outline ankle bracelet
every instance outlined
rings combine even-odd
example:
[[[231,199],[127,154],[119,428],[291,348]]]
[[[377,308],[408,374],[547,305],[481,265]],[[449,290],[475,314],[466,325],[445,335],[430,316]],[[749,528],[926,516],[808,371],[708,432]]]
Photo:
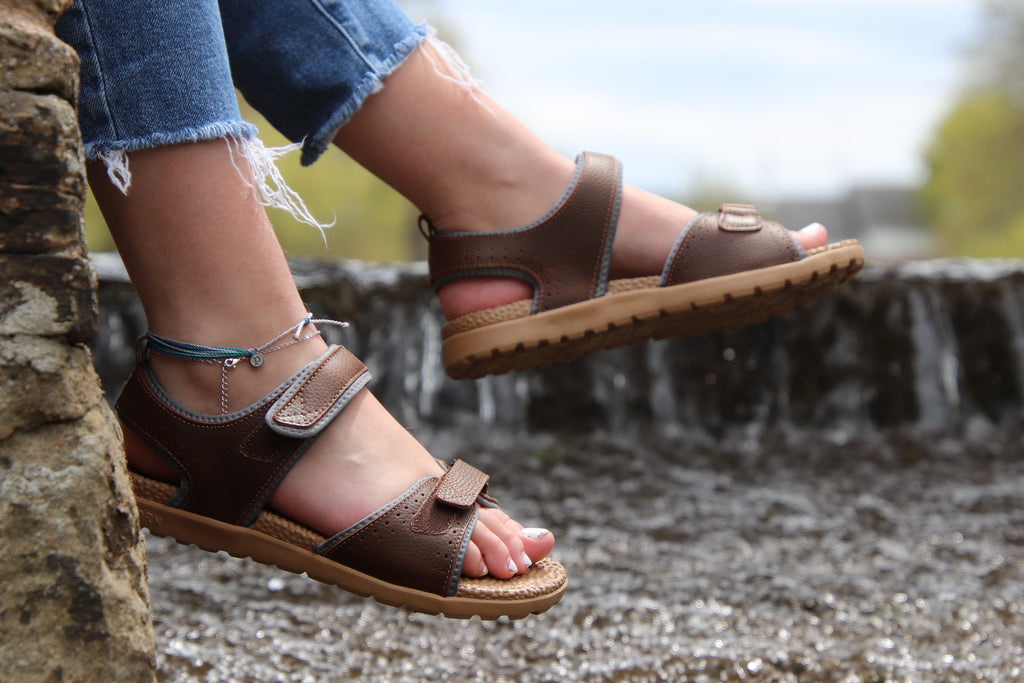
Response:
[[[247,360],[253,368],[259,368],[265,364],[265,355],[322,335],[320,330],[301,336],[304,328],[312,324],[348,327],[348,323],[329,319],[312,318],[312,314],[308,314],[295,326],[287,329],[262,345],[248,349],[199,345],[166,338],[149,331],[144,336],[149,350],[164,355],[218,365],[221,367],[221,406],[222,414],[228,414],[228,371],[235,368],[241,361]],[[290,333],[292,339],[279,343]]]

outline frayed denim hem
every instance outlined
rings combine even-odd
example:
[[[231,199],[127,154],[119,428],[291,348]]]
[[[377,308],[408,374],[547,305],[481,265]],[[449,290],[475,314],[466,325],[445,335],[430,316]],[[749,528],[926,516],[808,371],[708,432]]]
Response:
[[[301,162],[303,166],[311,165],[325,152],[335,134],[362,105],[368,97],[383,88],[383,80],[407,59],[419,45],[434,33],[432,27],[420,23],[410,35],[395,46],[394,55],[380,70],[364,77],[331,118],[312,135],[306,138],[303,144]]]
[[[250,139],[256,137],[258,130],[254,125],[243,121],[231,121],[210,123],[199,127],[185,128],[170,132],[157,132],[144,136],[122,140],[86,142],[83,146],[84,155],[87,161],[99,160],[104,162],[109,179],[123,194],[127,194],[131,181],[131,176],[127,155],[132,152],[177,144],[192,143],[227,138]]]
[[[254,196],[264,207],[278,209],[289,213],[296,221],[304,223],[318,229],[326,247],[327,242],[324,230],[333,226],[335,222],[322,223],[315,218],[299,194],[288,185],[277,167],[276,162],[279,158],[300,148],[299,142],[279,147],[266,147],[258,137],[250,138],[228,138],[232,163],[244,182],[252,188]],[[241,156],[248,164],[248,174],[235,163],[236,156]]]
[[[265,207],[279,209],[288,213],[297,220],[317,228],[327,243],[323,230],[335,223],[322,223],[315,218],[297,192],[287,185],[275,162],[281,157],[300,148],[300,143],[267,148],[257,136],[258,128],[246,122],[211,123],[198,128],[185,129],[170,133],[155,133],[144,137],[113,142],[85,144],[86,159],[104,161],[110,181],[126,196],[131,186],[131,173],[128,163],[128,153],[173,145],[218,140],[224,140],[228,146],[232,164],[245,184],[250,187],[256,200]],[[243,168],[235,161],[239,157],[246,161]]]
[[[253,124],[243,121],[228,121],[205,124],[199,127],[191,127],[169,132],[158,132],[139,137],[122,140],[86,142],[83,146],[86,160],[102,159],[111,155],[184,143],[205,141],[229,137],[242,138],[251,138],[257,136],[258,130]]]

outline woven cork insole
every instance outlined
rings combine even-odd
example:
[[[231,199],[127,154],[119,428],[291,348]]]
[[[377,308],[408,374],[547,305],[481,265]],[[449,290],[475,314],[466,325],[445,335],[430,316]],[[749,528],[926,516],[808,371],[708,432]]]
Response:
[[[524,299],[507,304],[467,314],[448,321],[442,328],[442,338],[446,339],[456,334],[492,324],[529,316],[531,312],[532,299]],[[639,290],[659,287],[660,275],[612,280],[608,282],[607,291],[610,295]],[[857,244],[857,240],[844,240],[805,252],[808,257],[828,251]]]
[[[610,281],[605,295],[532,314],[530,300],[523,300],[457,318],[442,327],[442,353],[446,372],[455,379],[473,378],[565,362],[586,354],[657,339],[694,336],[757,324],[829,292],[858,273],[864,262],[863,250],[856,240],[848,240],[810,251],[804,259],[686,283],[661,287],[658,275]]]
[[[312,548],[327,539],[323,535],[272,511],[264,510],[250,528],[225,524],[166,506],[164,502],[170,500],[178,490],[177,486],[131,472],[132,484],[139,505],[142,524],[158,535],[170,536],[182,543],[192,543],[210,551],[225,550],[235,556],[247,556],[257,561],[307,575],[326,583],[332,583],[362,595],[369,595],[387,604],[402,605],[430,613],[444,612],[447,616],[494,618],[505,616],[516,618],[546,609],[561,597],[567,582],[566,572],[562,564],[548,558],[538,561],[526,572],[508,579],[461,577],[456,596],[446,598],[399,587],[377,591],[365,589],[364,584],[382,583],[313,553]],[[232,527],[240,537],[258,534],[275,541],[276,549],[267,554],[265,545],[255,541],[250,549],[207,547],[203,540],[210,537],[199,526],[217,528],[230,534]],[[332,579],[334,567],[343,580],[350,573],[366,581],[356,581],[357,585]],[[295,551],[281,550],[281,543],[291,546]],[[189,534],[188,525],[196,527],[196,534]],[[424,596],[425,604],[417,605],[415,601]]]

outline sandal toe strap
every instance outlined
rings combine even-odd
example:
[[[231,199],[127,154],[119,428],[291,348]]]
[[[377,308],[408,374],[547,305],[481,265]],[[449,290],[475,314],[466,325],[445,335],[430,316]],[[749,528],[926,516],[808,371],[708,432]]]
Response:
[[[478,515],[476,500],[487,486],[488,475],[458,459],[442,477],[424,478],[403,494],[375,513],[317,546],[313,551],[334,561],[384,581],[444,596],[450,596],[456,593],[466,550]]]
[[[480,470],[460,460],[456,460],[441,478],[434,495],[439,501],[458,508],[466,509],[472,507],[476,502],[478,497],[485,492],[488,484],[489,476]]]
[[[802,258],[801,250],[786,229],[777,223],[764,220],[753,205],[723,204],[717,212],[709,212],[698,215],[683,229],[665,265],[660,282],[661,286],[671,286],[796,261]]]

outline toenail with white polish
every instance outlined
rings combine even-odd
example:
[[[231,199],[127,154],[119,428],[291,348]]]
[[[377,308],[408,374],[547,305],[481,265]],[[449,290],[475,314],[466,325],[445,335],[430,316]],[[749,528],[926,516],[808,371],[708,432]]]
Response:
[[[486,563],[481,560],[479,572],[481,578],[488,575],[488,569]]]
[[[815,229],[824,228],[823,224],[816,222],[809,224],[800,230],[800,232],[807,231]]]
[[[519,533],[523,536],[532,540],[537,540],[545,535],[550,533],[549,530],[542,528],[525,528]]]
[[[533,564],[531,559],[524,553],[523,553],[521,557],[522,558],[522,562],[527,568],[531,566]]]
[[[519,570],[518,569],[514,561],[510,558],[508,560],[507,566],[509,570],[513,572],[517,572]]]

